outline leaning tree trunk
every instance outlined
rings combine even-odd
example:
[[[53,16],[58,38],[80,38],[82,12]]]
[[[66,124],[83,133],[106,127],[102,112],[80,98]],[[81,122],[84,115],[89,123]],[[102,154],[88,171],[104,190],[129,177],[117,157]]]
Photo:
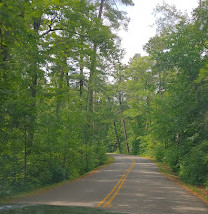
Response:
[[[125,120],[123,117],[122,120],[124,135],[125,141],[127,154],[129,154],[129,149],[128,140],[126,126]]]
[[[119,138],[116,125],[116,123],[114,120],[113,125],[114,123],[114,127],[116,138],[117,144],[118,146],[119,152],[121,155],[121,147]]]

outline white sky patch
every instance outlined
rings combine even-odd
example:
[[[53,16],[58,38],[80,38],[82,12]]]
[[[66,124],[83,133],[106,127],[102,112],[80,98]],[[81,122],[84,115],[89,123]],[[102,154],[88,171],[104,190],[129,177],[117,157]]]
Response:
[[[143,51],[143,46],[147,43],[149,39],[155,35],[156,31],[155,27],[153,27],[154,21],[155,23],[155,18],[153,14],[153,11],[157,4],[162,4],[164,0],[134,0],[135,6],[131,7],[127,7],[128,16],[131,18],[127,32],[123,31],[119,31],[119,35],[122,39],[122,48],[126,49],[126,54],[123,62],[126,63],[128,62],[130,58],[134,56],[134,54],[139,53],[143,55],[147,54]],[[167,1],[164,1],[170,5],[175,5],[177,9],[181,10],[182,12],[186,11],[190,14],[193,10],[195,8],[199,5],[199,0],[165,0]]]

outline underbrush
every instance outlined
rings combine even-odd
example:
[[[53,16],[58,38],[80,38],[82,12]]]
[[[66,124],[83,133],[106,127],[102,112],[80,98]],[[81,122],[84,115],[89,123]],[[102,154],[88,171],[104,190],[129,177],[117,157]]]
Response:
[[[82,173],[75,172],[73,176],[72,176],[67,179],[66,178],[62,179],[62,170],[58,170],[56,171],[57,173],[54,181],[49,183],[41,184],[39,180],[34,178],[30,178],[25,184],[24,177],[21,177],[18,182],[16,181],[12,183],[12,182],[8,180],[8,182],[5,181],[0,183],[0,203],[4,203],[14,199],[15,198],[23,196],[35,191],[41,191],[45,189],[48,189],[66,182],[72,181],[76,179],[82,178],[82,177],[94,172],[95,171],[114,162],[114,161],[113,157],[109,156],[105,157],[103,156],[101,161],[96,164],[98,165],[94,165],[94,167],[87,171]]]

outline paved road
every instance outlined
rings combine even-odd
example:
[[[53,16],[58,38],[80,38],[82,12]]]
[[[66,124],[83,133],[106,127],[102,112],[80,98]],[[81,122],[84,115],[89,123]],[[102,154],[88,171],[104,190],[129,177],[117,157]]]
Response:
[[[45,204],[57,205],[78,206],[93,207],[97,207],[111,211],[128,213],[147,214],[208,214],[208,206],[195,196],[168,180],[167,178],[160,174],[156,166],[148,160],[134,156],[116,155],[112,155],[115,159],[114,163],[82,179],[59,186],[48,191],[24,198],[15,202],[22,203]]]

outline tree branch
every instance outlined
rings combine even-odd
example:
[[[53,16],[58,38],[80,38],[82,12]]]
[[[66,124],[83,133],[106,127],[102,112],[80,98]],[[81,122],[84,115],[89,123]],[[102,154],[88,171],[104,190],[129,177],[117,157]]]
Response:
[[[56,31],[61,30],[61,31],[65,29],[59,28],[52,29],[50,25],[49,27],[49,30],[39,36],[44,36],[51,32],[52,32]],[[84,38],[88,38],[93,39],[91,37],[87,35],[83,35],[79,33],[70,31],[67,31],[73,33],[76,35],[80,35],[79,36]]]
[[[49,30],[42,34],[40,35],[43,36],[44,36],[51,32],[59,30],[64,30],[61,28],[51,29],[50,25],[49,27]]]

